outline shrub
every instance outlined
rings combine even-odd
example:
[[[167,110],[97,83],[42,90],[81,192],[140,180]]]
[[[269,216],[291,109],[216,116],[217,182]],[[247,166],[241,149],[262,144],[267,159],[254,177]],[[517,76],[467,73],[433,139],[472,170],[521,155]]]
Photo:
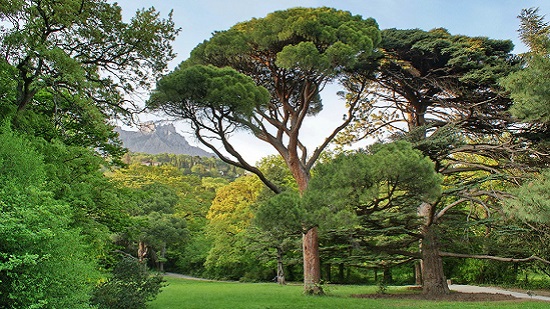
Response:
[[[129,257],[124,257],[113,269],[112,277],[97,287],[92,296],[92,303],[102,309],[137,309],[146,308],[146,303],[156,298],[165,281],[160,274],[151,275],[144,262],[140,262],[136,259]]]

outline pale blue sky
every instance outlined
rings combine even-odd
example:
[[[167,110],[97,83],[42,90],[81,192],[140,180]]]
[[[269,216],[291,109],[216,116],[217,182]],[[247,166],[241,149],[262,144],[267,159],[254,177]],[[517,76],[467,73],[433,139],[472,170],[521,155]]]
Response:
[[[517,51],[522,52],[524,48],[517,38],[518,21],[516,17],[522,8],[539,7],[542,14],[550,14],[550,0],[338,0],[275,0],[271,1],[251,0],[190,0],[176,1],[123,0],[117,1],[121,6],[126,17],[139,8],[154,6],[164,16],[173,9],[175,22],[182,30],[174,45],[178,56],[174,65],[187,58],[190,52],[197,44],[210,37],[213,31],[227,29],[238,22],[245,21],[255,17],[263,17],[273,11],[299,6],[310,7],[326,6],[346,10],[359,15],[376,19],[382,29],[392,28],[407,29],[417,28],[428,30],[438,27],[446,28],[453,34],[462,34],[472,36],[485,36],[497,39],[511,39],[517,44]]]
[[[239,22],[266,16],[270,12],[299,6],[304,7],[315,7],[326,6],[349,11],[353,14],[374,18],[382,29],[392,28],[405,29],[419,28],[425,30],[441,27],[448,29],[452,34],[461,34],[471,36],[484,36],[495,39],[511,39],[516,46],[515,52],[520,53],[527,50],[516,36],[519,23],[517,17],[522,8],[539,7],[541,14],[550,16],[550,0],[341,0],[337,1],[321,0],[275,0],[271,1],[253,0],[182,0],[178,1],[120,0],[118,2],[122,8],[124,16],[128,18],[138,9],[154,6],[165,18],[172,9],[176,26],[182,29],[174,44],[175,52],[179,55],[169,65],[171,69],[188,57],[191,50],[198,44],[211,37],[212,32],[227,29]],[[329,125],[336,114],[340,119],[341,111],[326,108],[322,113],[307,123],[302,134],[308,137],[308,146],[314,149],[334,127]],[[238,135],[233,138],[239,149],[253,162],[268,154],[274,153],[269,146],[256,140],[252,136]],[[323,95],[325,107],[329,107],[328,100],[335,100],[329,93],[328,98]],[[186,133],[185,125],[178,123],[177,127],[181,133]],[[194,143],[195,139],[188,134],[184,134],[190,143]],[[149,119],[144,115],[143,120]]]

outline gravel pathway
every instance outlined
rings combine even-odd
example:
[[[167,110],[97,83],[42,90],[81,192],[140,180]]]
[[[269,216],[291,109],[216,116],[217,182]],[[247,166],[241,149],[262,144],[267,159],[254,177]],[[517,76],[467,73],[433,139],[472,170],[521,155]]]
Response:
[[[509,291],[503,289],[490,287],[484,287],[468,285],[460,285],[452,284],[448,287],[453,291],[465,293],[482,293],[499,294],[510,295],[519,298],[538,300],[546,301],[550,301],[550,297],[544,296],[540,296],[533,293],[524,293]]]

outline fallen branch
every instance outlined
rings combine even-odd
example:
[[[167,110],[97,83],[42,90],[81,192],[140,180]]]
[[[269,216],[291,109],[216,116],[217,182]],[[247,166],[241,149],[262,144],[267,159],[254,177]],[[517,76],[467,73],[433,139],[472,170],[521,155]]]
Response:
[[[550,265],[550,261],[547,260],[534,255],[526,258],[510,258],[494,256],[486,255],[478,255],[464,254],[445,252],[440,252],[439,255],[443,257],[452,257],[463,258],[486,259],[507,262],[522,262],[539,261]]]

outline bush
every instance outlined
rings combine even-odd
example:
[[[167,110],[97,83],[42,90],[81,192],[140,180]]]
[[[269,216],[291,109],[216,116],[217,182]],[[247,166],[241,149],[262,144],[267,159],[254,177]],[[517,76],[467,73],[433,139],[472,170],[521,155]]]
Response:
[[[155,299],[163,286],[164,280],[160,274],[152,275],[149,272],[144,262],[140,262],[136,259],[129,257],[124,257],[114,268],[111,278],[97,287],[92,296],[92,303],[102,309],[137,309],[146,308],[146,303]]]
[[[472,259],[467,259],[458,266],[453,275],[453,279],[456,279],[457,283],[470,284],[511,284],[516,282],[517,274],[512,263],[482,260]]]
[[[0,308],[40,308],[44,309],[65,308],[75,309],[80,308],[89,308],[90,293],[95,279],[99,277],[90,249],[79,229],[73,226],[73,209],[69,204],[55,199],[54,194],[44,188],[45,168],[41,154],[32,147],[25,137],[10,132],[0,134],[0,217]]]

